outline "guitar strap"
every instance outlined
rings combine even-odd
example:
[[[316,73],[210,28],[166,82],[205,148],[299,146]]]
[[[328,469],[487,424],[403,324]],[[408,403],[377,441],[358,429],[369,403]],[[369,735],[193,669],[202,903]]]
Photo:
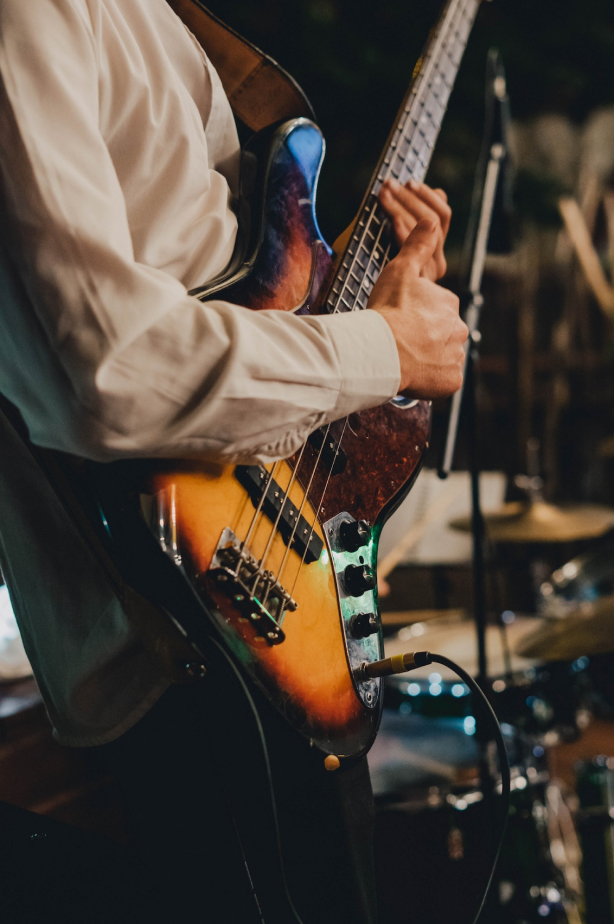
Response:
[[[298,84],[279,64],[216,17],[198,0],[167,0],[170,6],[200,43],[218,73],[234,113],[249,129],[256,132],[276,122],[298,117],[315,118],[310,102]]]

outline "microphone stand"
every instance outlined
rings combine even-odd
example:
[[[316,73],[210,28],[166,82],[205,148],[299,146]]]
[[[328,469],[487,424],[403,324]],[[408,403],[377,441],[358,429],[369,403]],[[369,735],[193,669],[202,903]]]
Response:
[[[507,157],[507,128],[510,118],[504,68],[499,52],[495,48],[488,52],[486,68],[486,104],[484,136],[473,195],[473,203],[464,248],[463,263],[468,269],[468,283],[464,300],[464,316],[468,329],[463,386],[452,398],[447,432],[442,459],[438,472],[439,478],[446,479],[452,469],[463,399],[467,410],[471,488],[473,560],[473,597],[478,653],[478,682],[485,693],[488,678],[486,644],[486,608],[484,542],[484,522],[480,500],[475,367],[481,334],[479,327],[484,300],[481,291],[485,260],[488,248],[493,214],[498,195],[502,193],[502,204],[505,211],[511,211],[511,186],[501,182],[502,167]]]
[[[508,105],[503,67],[497,51],[490,51],[487,63],[487,111],[483,157],[488,159],[481,187],[477,183],[474,192],[474,209],[467,235],[466,254],[470,261],[469,281],[465,298],[464,318],[468,327],[463,387],[453,396],[442,460],[438,472],[440,478],[445,479],[451,471],[458,433],[461,405],[465,402],[469,445],[472,523],[473,604],[478,654],[478,684],[489,699],[489,693],[486,641],[486,597],[484,545],[485,529],[480,497],[480,478],[476,391],[476,364],[481,337],[480,320],[484,301],[481,289],[493,214],[500,184],[502,166],[507,154],[505,142]],[[483,848],[485,857],[491,852],[493,845],[493,827],[496,777],[489,751],[491,737],[487,723],[476,714],[476,739],[478,744],[480,783],[485,811]],[[489,904],[494,901],[492,893]]]
[[[470,455],[472,518],[474,611],[478,648],[478,682],[484,691],[487,681],[485,573],[484,560],[484,523],[480,499],[475,369],[477,357],[477,348],[481,338],[479,327],[481,312],[484,301],[481,288],[489,235],[502,162],[507,153],[502,143],[495,143],[491,147],[484,184],[478,228],[472,260],[468,295],[466,299],[465,321],[469,331],[466,347],[465,368],[462,388],[453,396],[442,462],[438,472],[440,478],[445,479],[451,471],[458,433],[461,407],[464,398],[467,411]]]

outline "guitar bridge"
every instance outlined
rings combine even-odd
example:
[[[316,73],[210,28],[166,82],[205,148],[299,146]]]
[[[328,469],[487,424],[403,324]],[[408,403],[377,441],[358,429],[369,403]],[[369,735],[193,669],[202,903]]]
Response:
[[[241,614],[270,645],[277,645],[284,641],[285,635],[281,627],[281,623],[287,610],[293,611],[297,609],[298,604],[277,580],[272,572],[263,570],[257,560],[243,546],[230,528],[225,528],[222,535],[208,573],[218,589],[230,598]]]

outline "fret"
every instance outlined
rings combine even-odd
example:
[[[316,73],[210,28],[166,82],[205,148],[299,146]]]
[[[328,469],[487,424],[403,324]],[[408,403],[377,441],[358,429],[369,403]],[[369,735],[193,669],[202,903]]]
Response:
[[[368,295],[363,289],[359,294],[357,301],[357,305],[360,311],[366,308],[368,300]]]
[[[345,279],[345,286],[346,292],[349,292],[351,296],[355,298],[359,290],[360,286],[360,282],[353,279],[351,274]]]
[[[327,302],[332,311],[347,311],[365,308],[372,288],[388,260],[391,244],[389,223],[378,207],[376,197],[386,179],[392,177],[403,183],[411,177],[421,182],[426,174],[455,78],[480,0],[450,0],[421,59],[420,68],[407,94],[398,122],[391,135],[391,139],[381,158],[369,193],[362,208]]]

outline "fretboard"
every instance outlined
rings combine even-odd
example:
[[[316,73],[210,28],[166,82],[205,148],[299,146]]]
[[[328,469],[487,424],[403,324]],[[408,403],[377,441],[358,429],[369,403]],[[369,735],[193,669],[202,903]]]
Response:
[[[466,44],[481,0],[448,0],[439,20],[416,67],[411,85],[401,107],[399,116],[381,158],[355,224],[352,235],[340,262],[326,300],[327,311],[334,313],[365,308],[372,288],[389,257],[392,242],[389,224],[377,198],[383,181],[392,177],[402,183],[412,178],[422,182],[426,174]]]

